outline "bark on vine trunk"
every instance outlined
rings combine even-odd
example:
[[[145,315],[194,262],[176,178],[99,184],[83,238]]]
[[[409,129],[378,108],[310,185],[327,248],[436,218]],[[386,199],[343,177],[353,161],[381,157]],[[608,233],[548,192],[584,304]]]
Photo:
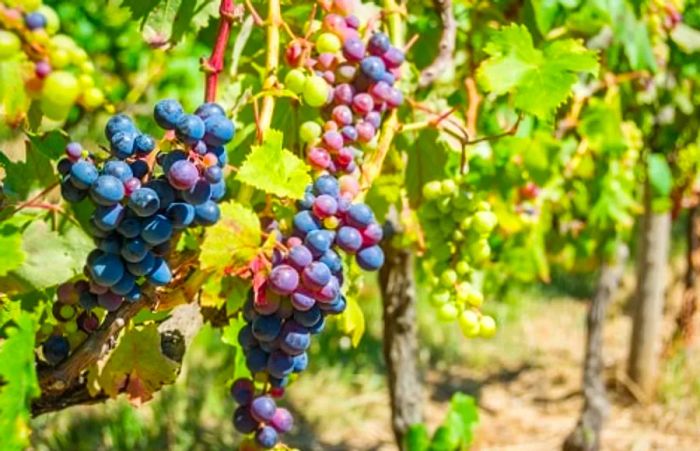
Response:
[[[635,299],[633,325],[628,368],[629,377],[636,383],[641,393],[648,398],[652,397],[656,384],[661,347],[661,331],[670,241],[671,217],[670,212],[653,212],[651,188],[647,182],[645,186],[644,211],[641,223],[637,275],[637,288]]]
[[[694,321],[697,310],[698,298],[698,290],[700,290],[700,248],[700,205],[696,205],[691,208],[688,213],[687,224],[687,234],[686,239],[687,243],[686,254],[686,271],[684,281],[684,290],[681,308],[676,317],[676,329],[667,348],[667,354],[672,355],[680,348],[687,345],[692,341],[694,333]]]
[[[605,316],[608,305],[618,289],[624,270],[624,266],[628,256],[627,246],[619,245],[614,260],[601,265],[597,287],[587,314],[587,333],[583,369],[583,383],[584,405],[577,425],[566,439],[563,445],[563,451],[597,451],[600,447],[600,438],[602,427],[607,418],[609,407],[603,376],[603,335]]]
[[[391,418],[393,431],[399,448],[403,449],[403,437],[411,425],[422,422],[422,402],[421,383],[418,371],[417,358],[417,340],[416,299],[413,273],[413,258],[410,249],[395,247],[388,238],[383,246],[386,257],[385,263],[380,271],[379,276],[383,305],[383,317],[384,335],[383,350],[386,363],[391,405]]]

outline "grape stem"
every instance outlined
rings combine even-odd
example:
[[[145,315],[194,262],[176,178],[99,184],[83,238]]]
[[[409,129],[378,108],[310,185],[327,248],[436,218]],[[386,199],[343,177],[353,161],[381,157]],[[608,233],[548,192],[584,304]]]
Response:
[[[240,11],[236,6],[234,0],[222,0],[219,8],[220,16],[219,25],[215,42],[210,59],[201,61],[202,69],[205,73],[205,102],[214,102],[216,99],[219,74],[223,70],[224,62],[224,55],[230,35],[233,20],[240,16]]]

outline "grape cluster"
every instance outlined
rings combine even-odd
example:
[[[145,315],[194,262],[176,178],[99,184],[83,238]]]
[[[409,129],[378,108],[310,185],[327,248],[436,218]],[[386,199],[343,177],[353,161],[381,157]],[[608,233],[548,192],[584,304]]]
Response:
[[[91,309],[98,306],[113,312],[124,302],[136,302],[141,298],[143,285],[164,286],[172,280],[172,274],[166,258],[174,235],[189,227],[214,225],[220,216],[218,203],[226,193],[223,172],[227,157],[223,146],[233,138],[234,126],[220,106],[213,103],[204,103],[192,114],[186,114],[176,100],[162,100],[155,106],[154,116],[157,123],[172,135],[171,150],[154,154],[157,144],[153,137],[139,131],[130,118],[121,114],[111,117],[105,128],[112,158],[100,164],[77,143],[69,143],[65,150],[66,156],[57,165],[62,176],[61,193],[68,202],[77,202],[89,197],[96,206],[90,222],[97,246],[88,256],[84,272],[89,281],[81,280],[60,288],[54,314],[60,322],[70,319],[73,306],[77,304],[85,310],[78,318],[78,327],[89,334],[99,324]],[[65,356],[68,352],[56,352],[60,338],[51,338],[46,344],[45,358],[51,363],[62,360],[48,356]]]
[[[384,261],[384,254],[379,246],[383,233],[370,208],[363,203],[352,203],[358,189],[356,180],[348,176],[338,179],[331,175],[322,175],[308,188],[305,198],[299,202],[299,211],[294,215],[292,232],[285,240],[279,232],[278,237],[286,250],[273,258],[272,269],[262,287],[257,292],[252,290],[243,311],[247,323],[240,331],[238,339],[245,353],[247,366],[257,379],[262,375],[272,388],[279,390],[287,385],[291,374],[303,371],[308,365],[307,351],[311,342],[311,336],[324,330],[326,316],[343,313],[347,303],[341,291],[344,278],[340,252],[352,255],[363,270],[373,271],[379,269]],[[286,432],[255,410],[255,405],[242,402],[234,392],[245,383],[239,380],[233,385],[234,397],[241,405],[234,416],[234,425],[242,434],[256,431],[256,440],[261,447],[270,448],[277,442],[277,433]],[[247,381],[246,386],[252,386],[252,381]],[[276,224],[270,229],[274,234]]]
[[[304,103],[312,107],[322,107],[323,126],[314,120],[303,123],[300,128],[300,137],[307,147],[307,160],[315,169],[326,170],[331,173],[353,173],[356,168],[356,159],[363,155],[357,147],[370,142],[374,139],[381,125],[383,113],[399,106],[403,101],[403,93],[393,85],[400,76],[400,67],[404,60],[403,51],[391,45],[389,37],[381,32],[374,33],[365,42],[358,31],[361,24],[355,15],[342,15],[349,9],[342,5],[336,5],[333,10],[337,12],[328,14],[323,18],[320,32],[316,37],[314,45],[305,52],[301,43],[294,40],[289,46],[286,53],[288,63],[294,67],[287,74],[284,81],[285,87],[301,97]]]
[[[495,322],[492,317],[481,314],[479,310],[483,302],[483,294],[479,288],[475,274],[479,266],[488,261],[491,251],[488,241],[488,237],[497,225],[497,220],[488,203],[478,199],[465,181],[459,177],[428,182],[423,188],[424,203],[419,212],[425,235],[427,252],[425,262],[429,273],[433,274],[431,282],[432,287],[431,302],[438,312],[438,317],[445,322],[457,320],[464,335],[468,337],[491,336],[495,331]]]
[[[92,110],[101,106],[105,100],[104,92],[95,85],[94,73],[95,69],[85,50],[79,47],[71,37],[57,33],[60,26],[59,19],[55,11],[38,0],[1,0],[0,5],[0,61],[13,61],[22,62],[28,58],[34,65],[21,65],[28,69],[24,75],[25,89],[30,97],[39,99],[42,112],[48,117],[56,121],[65,121],[72,107],[77,104],[88,110]]]

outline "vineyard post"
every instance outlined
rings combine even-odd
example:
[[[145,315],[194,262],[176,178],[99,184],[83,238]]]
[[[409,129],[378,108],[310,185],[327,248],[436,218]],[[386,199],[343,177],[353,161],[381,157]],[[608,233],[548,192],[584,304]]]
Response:
[[[637,273],[637,288],[634,301],[633,327],[631,341],[628,368],[629,376],[648,400],[652,397],[657,379],[661,344],[660,340],[667,275],[668,258],[670,245],[671,221],[670,211],[658,212],[653,211],[653,197],[651,184],[647,176],[644,188],[644,211],[641,220]]]

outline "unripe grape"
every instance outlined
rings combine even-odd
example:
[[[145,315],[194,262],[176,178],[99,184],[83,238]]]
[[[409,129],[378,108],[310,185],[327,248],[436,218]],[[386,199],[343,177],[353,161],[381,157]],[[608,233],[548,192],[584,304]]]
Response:
[[[474,262],[482,262],[488,259],[491,254],[491,250],[487,240],[479,240],[472,243],[469,247],[469,254]]]
[[[443,305],[438,309],[438,317],[441,321],[448,322],[453,321],[458,318],[459,314],[459,310],[454,303],[447,303]]]
[[[439,307],[449,302],[451,297],[449,290],[443,289],[444,290],[437,291],[432,294],[430,298],[430,302],[433,307]]]
[[[85,91],[82,98],[82,102],[85,107],[89,110],[95,109],[104,103],[105,99],[104,94],[100,89],[95,87],[91,87]]]
[[[0,30],[0,60],[7,59],[19,53],[21,49],[21,42],[18,36],[11,32],[4,30]]]
[[[449,269],[441,273],[440,280],[441,284],[446,287],[452,287],[457,282],[458,278],[456,271]]]
[[[289,71],[285,77],[284,82],[285,87],[299,96],[304,90],[305,83],[307,78],[303,71],[299,69],[294,69]]]
[[[61,71],[55,71],[48,75],[44,82],[42,93],[43,98],[47,99],[52,103],[59,106],[69,106],[73,104],[77,98],[80,92],[80,86],[76,77],[72,73]]]
[[[456,192],[457,190],[457,185],[454,180],[450,179],[446,179],[441,182],[441,193],[444,195],[450,195]]]
[[[467,337],[474,337],[479,334],[480,326],[480,320],[478,314],[474,311],[470,309],[466,309],[459,315],[458,322],[463,334]]]
[[[315,75],[305,79],[303,90],[303,97],[306,104],[312,107],[319,107],[324,105],[328,99],[329,91],[329,87],[326,81],[321,77]]]
[[[331,33],[323,33],[316,39],[316,50],[320,53],[334,53],[338,52],[341,48],[341,42],[339,38],[335,34]]]
[[[435,180],[427,183],[423,186],[422,192],[424,197],[428,200],[432,200],[436,199],[442,195],[442,185],[440,181]]]
[[[491,232],[495,227],[497,223],[497,219],[495,214],[489,211],[478,211],[474,216],[472,223],[473,228],[476,232],[480,234],[485,235]]]
[[[485,338],[489,338],[495,335],[496,331],[496,323],[493,317],[486,315],[482,315],[479,321],[479,335]]]
[[[459,261],[455,267],[456,273],[460,276],[464,276],[470,273],[471,271],[471,267],[467,261],[461,260],[463,261]]]
[[[321,136],[322,130],[321,126],[317,123],[313,121],[307,121],[302,124],[300,128],[300,138],[303,142],[308,143],[312,143],[316,141]]]

